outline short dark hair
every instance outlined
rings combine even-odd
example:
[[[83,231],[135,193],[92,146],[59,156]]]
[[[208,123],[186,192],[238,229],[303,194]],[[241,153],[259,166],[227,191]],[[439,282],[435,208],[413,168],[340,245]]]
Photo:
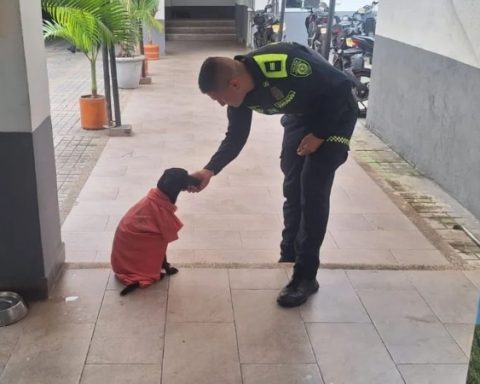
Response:
[[[203,63],[200,70],[198,80],[199,87],[202,93],[207,93],[221,89],[228,84],[234,74],[234,66],[228,61],[232,60],[224,57],[208,57]]]

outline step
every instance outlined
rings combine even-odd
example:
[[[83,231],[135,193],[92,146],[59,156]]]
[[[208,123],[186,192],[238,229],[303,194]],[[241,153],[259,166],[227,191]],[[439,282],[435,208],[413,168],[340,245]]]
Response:
[[[187,26],[196,27],[208,26],[231,27],[235,27],[235,20],[221,19],[174,19],[172,20],[167,20],[166,23],[167,28],[170,27],[183,27]]]
[[[222,41],[236,41],[236,34],[218,33],[214,33],[192,34],[178,34],[166,34],[166,40],[169,41],[177,40],[200,41],[215,41],[213,40]]]
[[[235,27],[229,26],[183,26],[185,27],[175,26],[173,27],[167,26],[166,31],[167,34],[191,34],[212,33],[210,34],[217,33],[224,33],[231,34],[236,32]]]

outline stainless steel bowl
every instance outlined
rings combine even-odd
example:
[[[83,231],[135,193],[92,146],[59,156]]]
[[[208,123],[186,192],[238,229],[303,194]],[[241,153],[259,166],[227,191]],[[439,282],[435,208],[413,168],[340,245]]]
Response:
[[[9,325],[18,321],[22,319],[27,313],[27,308],[21,296],[16,293],[12,292],[5,291],[0,293],[0,327]]]

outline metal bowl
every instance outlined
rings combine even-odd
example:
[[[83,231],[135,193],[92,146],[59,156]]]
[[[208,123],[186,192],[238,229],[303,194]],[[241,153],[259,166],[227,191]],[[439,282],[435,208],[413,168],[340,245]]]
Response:
[[[27,308],[21,296],[16,293],[12,292],[5,291],[0,293],[0,327],[9,325],[18,321],[22,319],[27,313]]]

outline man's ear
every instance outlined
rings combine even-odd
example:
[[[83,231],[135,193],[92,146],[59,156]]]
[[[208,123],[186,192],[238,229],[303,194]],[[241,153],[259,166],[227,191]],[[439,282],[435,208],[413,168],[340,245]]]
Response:
[[[241,89],[241,82],[239,78],[235,77],[236,78],[232,78],[229,82],[229,85],[235,90],[237,91]]]

